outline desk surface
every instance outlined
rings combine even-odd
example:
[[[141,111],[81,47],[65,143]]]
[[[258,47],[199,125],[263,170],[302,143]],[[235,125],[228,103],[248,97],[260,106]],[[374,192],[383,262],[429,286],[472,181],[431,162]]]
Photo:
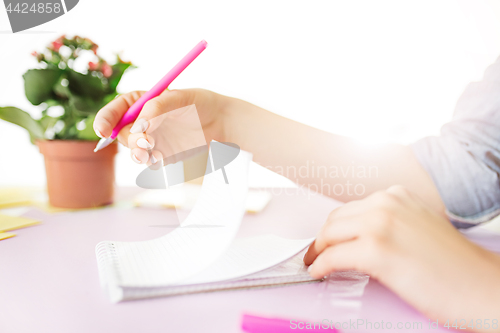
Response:
[[[428,328],[428,320],[376,281],[370,280],[361,297],[341,297],[329,292],[324,283],[318,283],[277,288],[197,294],[111,304],[100,287],[94,250],[97,243],[103,240],[130,241],[146,240],[164,235],[178,222],[175,210],[134,208],[125,206],[75,212],[48,214],[33,208],[23,216],[42,219],[42,225],[16,230],[17,237],[0,242],[0,333],[117,332],[240,332],[240,320],[242,313],[289,318],[311,321],[332,320],[339,323],[359,319],[372,322],[389,321],[395,326],[398,322],[405,323],[422,322],[423,328],[417,332],[439,332]],[[273,199],[264,211],[256,215],[245,215],[238,237],[270,232],[288,238],[304,238],[314,236],[331,210],[338,206],[337,202],[319,195],[274,189]],[[136,189],[120,189],[120,200],[130,200]],[[370,332],[364,325],[355,330],[352,326],[342,332]],[[410,332],[407,328],[399,330],[393,327],[392,332]]]

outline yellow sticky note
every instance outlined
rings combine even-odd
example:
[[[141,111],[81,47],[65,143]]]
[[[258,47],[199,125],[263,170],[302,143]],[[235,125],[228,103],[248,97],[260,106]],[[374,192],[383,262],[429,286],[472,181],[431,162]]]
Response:
[[[8,231],[26,227],[38,224],[40,223],[39,221],[27,218],[12,216],[4,215],[0,214],[0,232]],[[11,237],[13,236],[8,236]]]
[[[52,214],[55,213],[68,212],[75,211],[75,209],[63,208],[56,207],[52,206],[47,202],[46,201],[44,202],[34,202],[34,206],[35,206],[43,210],[48,213]]]
[[[0,240],[1,240],[13,237],[16,235],[14,233],[2,232],[4,233],[0,233]]]
[[[87,210],[96,209],[100,209],[113,206],[114,205],[107,206],[103,206],[84,208],[64,208],[56,207],[51,205],[47,202],[34,202],[34,206],[35,206],[43,210],[48,213],[52,214],[66,212],[71,212]]]
[[[43,193],[42,189],[38,188],[27,187],[25,188],[22,187],[18,188],[0,188],[0,208],[7,208],[11,207],[29,205],[42,193]]]

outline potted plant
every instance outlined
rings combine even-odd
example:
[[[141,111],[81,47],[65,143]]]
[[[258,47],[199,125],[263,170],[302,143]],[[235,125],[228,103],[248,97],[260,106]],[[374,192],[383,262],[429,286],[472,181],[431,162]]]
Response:
[[[26,98],[41,111],[39,117],[32,118],[29,113],[12,106],[0,107],[0,118],[23,127],[28,131],[32,143],[36,144],[44,156],[47,179],[47,186],[50,204],[57,207],[72,208],[87,208],[112,203],[114,179],[114,158],[118,145],[114,144],[94,154],[93,150],[99,138],[94,132],[92,125],[97,111],[117,95],[116,89],[125,71],[133,67],[131,63],[121,60],[117,54],[115,64],[110,64],[97,54],[98,45],[89,39],[78,36],[71,38],[61,36],[47,46],[43,53],[33,52],[32,54],[37,60],[40,68],[28,70],[23,76]]]

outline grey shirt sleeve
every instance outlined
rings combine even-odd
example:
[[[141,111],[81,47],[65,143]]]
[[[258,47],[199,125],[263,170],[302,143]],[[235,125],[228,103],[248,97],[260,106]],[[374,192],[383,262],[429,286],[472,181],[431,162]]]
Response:
[[[412,146],[414,153],[419,161],[432,178],[445,204],[450,221],[460,228],[467,228],[489,220],[500,214],[500,61],[500,57],[494,64],[488,67],[482,81],[469,84],[457,103],[452,120],[441,128],[441,136],[433,137],[427,137],[416,142]]]

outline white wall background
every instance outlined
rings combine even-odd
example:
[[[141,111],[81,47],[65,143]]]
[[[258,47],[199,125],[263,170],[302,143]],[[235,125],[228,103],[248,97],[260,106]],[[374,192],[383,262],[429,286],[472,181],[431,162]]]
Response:
[[[455,102],[468,82],[480,79],[483,71],[500,53],[500,1],[473,0],[387,1],[374,0],[360,1],[203,1],[145,0],[141,1],[109,0],[81,0],[77,7],[64,16],[24,33],[11,34],[5,9],[0,8],[0,106],[13,105],[35,113],[36,109],[24,97],[22,73],[37,64],[30,53],[41,48],[64,32],[69,35],[78,34],[93,39],[111,60],[114,51],[122,51],[124,59],[133,61],[139,68],[127,74],[119,87],[120,92],[149,88],[201,39],[207,39],[209,47],[171,86],[177,88],[200,87],[247,100],[285,116],[321,129],[354,137],[369,143],[390,141],[408,143],[421,137],[438,133],[439,127],[451,116]],[[29,142],[27,134],[16,126],[0,121],[0,185],[43,185],[45,181],[42,157]],[[118,158],[118,185],[133,185],[136,176],[143,168],[130,160],[128,152],[122,148]]]

